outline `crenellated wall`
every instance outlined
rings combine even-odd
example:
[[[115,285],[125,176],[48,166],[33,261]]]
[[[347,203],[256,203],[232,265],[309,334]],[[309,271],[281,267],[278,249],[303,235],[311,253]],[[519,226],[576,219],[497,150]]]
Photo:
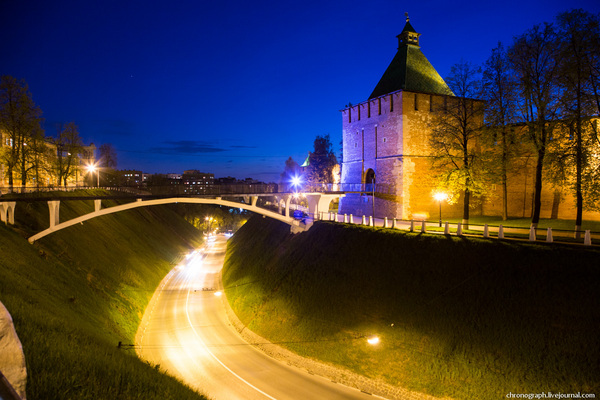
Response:
[[[340,201],[340,213],[371,216],[374,210],[376,216],[405,219],[438,219],[440,205],[433,197],[436,185],[435,178],[436,172],[432,168],[429,138],[431,134],[430,120],[445,107],[447,102],[453,100],[451,96],[405,91],[400,90],[341,110],[343,135],[343,148],[342,183],[366,183],[367,173],[371,168],[374,172],[376,184],[385,184],[392,193],[376,195],[374,208],[371,194],[349,194]],[[508,176],[508,216],[530,218],[532,213],[535,167],[535,155],[521,157],[519,167]],[[570,188],[555,188],[545,180],[542,193],[542,218],[574,219],[576,211],[574,197]],[[500,183],[492,186],[492,192],[485,198],[472,198],[470,216],[502,216],[502,189]],[[461,218],[463,213],[463,201],[460,195],[454,204],[442,203],[442,218]],[[584,220],[600,220],[600,212],[584,212]]]
[[[428,123],[436,111],[442,109],[447,96],[399,90],[341,110],[343,135],[343,150],[342,183],[365,183],[367,171],[371,168],[375,173],[376,183],[385,185],[391,188],[393,193],[378,195],[375,200],[375,215],[408,219],[437,214],[440,205],[431,197],[435,186],[432,176],[430,160],[429,140],[430,130]],[[340,213],[373,215],[373,204],[370,196],[348,196],[340,201]],[[447,205],[445,216],[461,216],[462,209],[456,205]]]

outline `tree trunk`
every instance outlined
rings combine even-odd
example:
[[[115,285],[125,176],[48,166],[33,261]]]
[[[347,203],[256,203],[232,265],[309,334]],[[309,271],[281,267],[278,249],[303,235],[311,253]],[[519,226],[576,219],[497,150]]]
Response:
[[[502,216],[502,220],[506,221],[508,217],[508,208],[507,171],[508,157],[508,153],[507,134],[505,126],[502,131],[502,162],[501,166],[502,170],[503,202]]]
[[[507,177],[505,173],[503,176],[502,182],[503,198],[502,221],[506,221],[508,217],[508,198],[507,181]]]
[[[27,177],[26,162],[25,158],[25,154],[24,151],[22,155],[21,168],[21,186],[24,187],[26,186]]]
[[[535,174],[534,193],[533,211],[531,224],[533,228],[537,228],[540,219],[541,205],[542,178],[543,163],[545,152],[544,146],[538,150],[538,155]]]
[[[12,192],[13,184],[13,169],[11,165],[8,165],[8,183],[10,192]]]
[[[464,230],[469,228],[468,223],[469,225],[469,209],[470,195],[470,191],[467,187],[464,192],[464,200],[463,217],[462,222]]]
[[[583,159],[582,127],[581,126],[581,106],[580,101],[581,91],[578,91],[577,98],[576,133],[575,131],[576,139],[576,211],[575,234],[576,239],[581,239],[582,214],[583,206],[582,181]]]

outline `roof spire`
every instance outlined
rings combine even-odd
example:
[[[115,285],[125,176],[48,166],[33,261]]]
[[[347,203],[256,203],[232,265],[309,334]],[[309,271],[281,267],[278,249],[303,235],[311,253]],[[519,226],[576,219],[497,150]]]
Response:
[[[420,34],[416,32],[416,31],[412,26],[409,21],[409,17],[408,12],[405,11],[406,23],[401,33],[397,36],[399,41],[399,48],[406,45],[414,45],[419,46],[419,38]]]

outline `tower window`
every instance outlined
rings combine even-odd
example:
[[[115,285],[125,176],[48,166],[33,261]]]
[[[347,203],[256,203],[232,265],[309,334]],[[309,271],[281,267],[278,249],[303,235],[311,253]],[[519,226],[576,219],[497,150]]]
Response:
[[[433,112],[433,95],[430,95],[429,107],[429,111],[432,112]]]
[[[390,95],[390,112],[393,112],[393,95]]]
[[[348,111],[348,123],[351,123],[351,108],[349,108]]]
[[[358,111],[358,119],[360,122],[361,116],[360,108],[361,109],[360,103],[357,107]]]
[[[378,115],[381,115],[381,98],[378,98]]]
[[[414,110],[418,111],[418,96],[416,92],[414,95]]]
[[[370,105],[370,101],[368,101],[368,118],[372,117],[371,116],[371,112],[370,107],[371,109]]]
[[[382,139],[383,143],[386,143],[387,142],[387,138],[385,137]]]

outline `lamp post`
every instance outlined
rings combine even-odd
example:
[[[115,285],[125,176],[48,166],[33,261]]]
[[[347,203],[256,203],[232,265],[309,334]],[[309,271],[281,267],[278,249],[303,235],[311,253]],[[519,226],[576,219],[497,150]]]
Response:
[[[446,200],[447,198],[447,194],[442,192],[438,192],[434,194],[434,198],[439,202],[439,227],[443,226],[442,225],[442,213],[441,209],[442,201]]]

